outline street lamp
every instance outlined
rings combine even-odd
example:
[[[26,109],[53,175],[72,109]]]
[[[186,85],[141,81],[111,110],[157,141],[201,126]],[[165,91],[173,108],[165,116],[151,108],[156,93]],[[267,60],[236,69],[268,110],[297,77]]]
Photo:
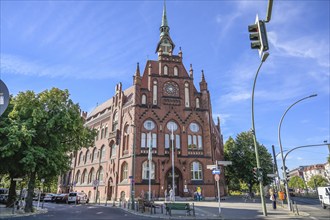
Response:
[[[261,166],[260,167],[259,155],[257,145],[257,141],[255,128],[254,117],[254,93],[256,82],[258,75],[259,72],[262,65],[266,60],[270,53],[266,52],[262,54],[262,59],[255,76],[254,81],[252,92],[252,131],[254,143],[255,151],[257,166],[258,171],[260,170]],[[263,182],[262,178],[259,178],[260,192],[261,199],[263,212],[264,216],[267,216],[267,213],[265,201],[263,189]]]
[[[148,200],[151,201],[151,179],[152,163],[152,133],[150,132],[149,131],[148,136],[150,135],[149,141],[150,139],[149,146],[148,158],[149,166],[148,164],[149,168],[149,173],[148,177],[149,181],[148,189],[149,191],[148,196]]]
[[[281,118],[278,129],[278,138],[280,149],[281,156],[282,160],[283,168],[283,177],[285,181],[287,178],[287,176],[285,168],[286,168],[285,164],[285,160],[283,154],[283,150],[281,140],[281,126],[284,118],[286,114],[293,106],[302,101],[306,99],[316,97],[317,95],[318,94],[315,94],[308,96],[301,99],[295,102],[287,108],[282,117]],[[288,209],[291,210],[290,199],[290,198],[289,192],[288,185],[286,182],[285,186],[286,190],[286,196],[288,205]]]
[[[174,122],[172,122],[171,130],[171,134],[172,150],[172,199],[174,203],[175,201],[175,178],[174,174],[175,176],[174,163]]]

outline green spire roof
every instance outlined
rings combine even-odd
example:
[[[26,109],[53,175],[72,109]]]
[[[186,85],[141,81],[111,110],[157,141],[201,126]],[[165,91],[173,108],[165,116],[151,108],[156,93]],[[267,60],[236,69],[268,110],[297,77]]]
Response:
[[[166,5],[165,0],[164,1],[163,14],[162,18],[162,22],[161,26],[168,26],[167,18],[166,13]]]

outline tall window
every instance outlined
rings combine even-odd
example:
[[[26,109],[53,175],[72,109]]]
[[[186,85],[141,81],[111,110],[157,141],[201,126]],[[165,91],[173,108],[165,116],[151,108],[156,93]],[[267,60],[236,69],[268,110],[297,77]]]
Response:
[[[146,161],[142,164],[142,179],[149,179],[149,175],[150,171],[149,168],[149,162],[148,160]],[[152,160],[151,171],[151,179],[155,179],[155,164]]]
[[[194,122],[189,125],[188,136],[188,149],[193,150],[202,150],[203,148],[202,131],[202,130],[198,124]]]
[[[93,180],[95,180],[95,174],[94,169],[93,167],[90,171],[89,176],[88,183],[92,183]]]
[[[99,138],[100,129],[98,127],[96,134],[96,138],[95,136],[96,142]]]
[[[126,125],[124,129],[123,146],[123,155],[128,153],[129,143],[129,125]]]
[[[90,158],[90,154],[89,150],[87,150],[85,159],[85,163],[88,163]]]
[[[142,96],[142,104],[145,105],[146,103],[146,95],[144,93]]]
[[[171,121],[167,123],[165,137],[165,148],[172,148],[172,143],[173,143],[175,148],[179,149],[181,148],[180,131],[178,125],[173,121]],[[173,134],[172,136],[172,132],[173,130]]]
[[[191,179],[194,180],[202,180],[202,164],[199,162],[192,162],[191,165]]]
[[[168,66],[165,65],[164,68],[164,75],[168,75]]]
[[[121,174],[121,182],[129,180],[128,179],[128,165],[125,161],[122,165]]]
[[[152,148],[157,148],[157,131],[156,124],[151,120],[146,120],[143,124],[143,126],[141,134],[141,148],[146,148],[150,146],[151,144]]]
[[[116,151],[117,151],[115,143],[113,143],[111,149],[111,158],[117,157],[116,156]]]
[[[117,130],[118,120],[118,115],[117,111],[116,111],[113,116],[112,129],[112,131],[116,131]]]
[[[196,98],[196,108],[200,108],[200,99],[198,98]]]
[[[82,164],[83,160],[83,154],[84,153],[80,152],[79,157],[79,162],[78,163],[79,165]]]
[[[157,91],[157,81],[153,81],[153,105],[157,105],[157,94],[158,96]]]
[[[107,138],[108,134],[108,125],[106,123],[104,134],[104,138]]]
[[[185,107],[190,107],[189,92],[189,83],[186,82],[185,85]]]
[[[81,182],[82,184],[87,183],[88,174],[86,168],[83,172],[81,179]]]
[[[101,151],[101,155],[100,156],[102,160],[104,160],[106,152],[105,146],[102,146]]]
[[[94,147],[93,152],[93,157],[92,161],[95,162],[97,160],[97,156],[98,152],[96,148],[97,147]]]
[[[76,183],[80,183],[80,170],[78,170],[76,174],[76,178],[75,179]]]
[[[178,76],[178,67],[175,66],[174,69],[174,76]]]
[[[98,173],[99,182],[103,182],[103,178],[104,174],[103,167],[100,167],[100,169]]]

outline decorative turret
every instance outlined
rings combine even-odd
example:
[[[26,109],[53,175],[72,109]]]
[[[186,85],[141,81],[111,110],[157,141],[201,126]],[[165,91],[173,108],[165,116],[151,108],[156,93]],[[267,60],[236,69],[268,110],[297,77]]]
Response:
[[[164,0],[164,5],[162,18],[162,22],[160,28],[160,40],[158,44],[156,50],[156,54],[157,52],[159,56],[166,55],[171,55],[173,51],[175,46],[173,42],[170,37],[169,31],[170,27],[169,29],[166,13],[166,5]]]
[[[202,78],[200,84],[200,91],[207,91],[208,90],[206,81],[205,80],[204,72],[202,69]]]
[[[191,75],[189,75],[192,80],[193,78],[193,71],[192,64],[190,64],[189,74]]]
[[[137,66],[135,74],[133,77],[134,79],[134,85],[140,85],[141,83],[141,77],[140,72],[139,63],[137,63]]]

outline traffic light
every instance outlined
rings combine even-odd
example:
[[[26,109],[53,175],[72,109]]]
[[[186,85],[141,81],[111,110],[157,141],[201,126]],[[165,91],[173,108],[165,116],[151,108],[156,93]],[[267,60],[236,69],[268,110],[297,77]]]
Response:
[[[257,49],[259,50],[259,54],[261,57],[261,54],[269,49],[267,35],[265,23],[264,21],[258,19],[258,15],[257,14],[255,24],[250,25],[248,26],[248,30],[250,33],[251,47],[251,49]]]
[[[258,170],[255,166],[253,169],[253,176],[256,181],[258,180]]]
[[[258,181],[261,181],[263,178],[263,170],[264,169],[260,168],[258,170]]]
[[[286,182],[288,183],[290,179],[290,172],[288,171],[286,171]]]

